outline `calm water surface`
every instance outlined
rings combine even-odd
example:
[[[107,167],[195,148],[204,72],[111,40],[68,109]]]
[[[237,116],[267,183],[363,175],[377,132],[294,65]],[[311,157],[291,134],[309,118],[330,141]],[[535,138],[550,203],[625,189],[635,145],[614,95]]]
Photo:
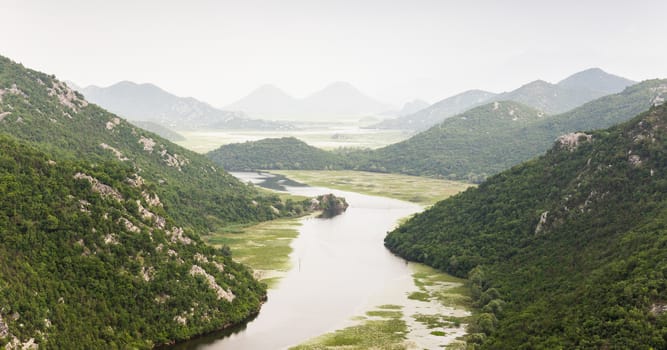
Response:
[[[419,205],[397,200],[323,188],[285,186],[286,191],[296,195],[313,196],[329,193],[345,197],[350,206],[344,214],[329,219],[303,218],[298,237],[293,241],[292,268],[276,287],[268,291],[268,300],[257,317],[246,324],[227,332],[199,339],[173,347],[173,349],[196,349],[200,350],[221,349],[281,349],[296,345],[324,333],[350,325],[351,316],[360,315],[375,306],[405,300],[405,294],[413,285],[411,271],[406,261],[391,254],[383,245],[383,240],[387,232],[396,226],[397,220],[423,210]],[[244,181],[260,182],[269,174],[243,173],[233,173]]]

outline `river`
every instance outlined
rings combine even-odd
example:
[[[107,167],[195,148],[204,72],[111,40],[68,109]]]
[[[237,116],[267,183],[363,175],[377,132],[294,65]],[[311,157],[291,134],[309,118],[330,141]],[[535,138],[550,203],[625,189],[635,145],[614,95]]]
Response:
[[[211,350],[216,349],[281,349],[296,345],[321,334],[348,326],[352,323],[351,318],[364,312],[377,305],[404,303],[408,292],[413,289],[412,270],[406,261],[390,253],[382,244],[386,233],[395,227],[399,219],[409,216],[422,210],[422,206],[398,200],[324,188],[285,186],[286,190],[294,195],[313,196],[329,193],[345,197],[350,206],[342,215],[327,219],[310,217],[302,219],[298,237],[292,241],[293,251],[291,255],[292,268],[278,285],[268,291],[268,299],[257,317],[233,331],[202,338],[173,347],[179,349]],[[242,181],[262,182],[268,174],[244,173],[235,173]]]

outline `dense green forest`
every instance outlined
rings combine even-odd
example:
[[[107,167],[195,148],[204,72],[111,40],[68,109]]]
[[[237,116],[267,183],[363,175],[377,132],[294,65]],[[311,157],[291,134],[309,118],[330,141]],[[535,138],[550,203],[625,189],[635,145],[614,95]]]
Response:
[[[386,237],[385,244],[392,251],[406,258],[426,263],[458,276],[469,278],[480,314],[469,335],[469,344],[484,349],[655,349],[667,347],[667,188],[667,106],[663,105],[652,109],[623,124],[605,130],[565,135],[543,156],[514,167],[490,178],[479,186],[438,203],[428,210],[415,216]]]
[[[308,205],[264,193],[242,183],[216,166],[205,157],[186,150],[154,134],[141,129],[92,104],[54,77],[28,69],[0,56],[0,209],[0,343],[19,348],[35,343],[45,349],[144,348],[185,339],[240,322],[257,311],[266,295],[265,286],[257,282],[246,268],[232,261],[228,250],[207,247],[199,237],[220,225],[255,222],[299,213]]]
[[[0,57],[0,131],[34,143],[42,150],[66,159],[84,159],[92,163],[114,160],[127,164],[134,169],[138,177],[151,183],[154,191],[164,203],[165,210],[182,225],[200,230],[210,230],[230,222],[252,222],[265,220],[290,214],[282,209],[277,214],[274,208],[281,209],[280,200],[275,196],[266,196],[243,184],[234,177],[219,169],[206,157],[187,150],[157,135],[134,126],[126,121],[84,100],[82,96],[51,76],[26,68],[4,57]]]
[[[207,154],[210,159],[219,164],[227,170],[234,171],[246,171],[262,169],[275,169],[292,170],[296,169],[309,170],[328,170],[343,169],[344,160],[339,155],[313,147],[293,137],[285,137],[283,138],[270,138],[252,142],[225,145]]]
[[[649,108],[654,101],[667,97],[667,80],[650,80],[628,87],[620,93],[601,97],[563,114],[550,116],[516,102],[503,101],[486,104],[449,118],[439,124],[404,141],[375,150],[347,150],[335,152],[327,152],[293,140],[266,140],[224,146],[208,155],[221,166],[231,169],[303,169],[307,170],[342,169],[396,173],[445,178],[479,183],[490,176],[536,156],[546,151],[558,136],[575,131],[605,128],[627,120]]]
[[[405,141],[376,150],[349,154],[355,167],[365,170],[387,172],[395,172],[413,175],[444,177],[479,182],[489,175],[500,171],[525,159],[525,154],[535,154],[534,150],[525,138],[517,138],[505,139],[505,135],[525,129],[533,123],[545,117],[544,113],[516,102],[502,101],[480,106],[448,119],[444,122],[416,135]]]
[[[43,349],[111,349],[146,348],[218,329],[241,320],[258,311],[265,294],[265,287],[256,281],[246,268],[232,261],[223,250],[216,250],[203,243],[196,233],[188,229],[183,230],[167,212],[153,191],[155,184],[137,182],[134,169],[126,163],[110,161],[93,163],[48,156],[34,147],[0,134],[0,295],[0,345],[24,343],[32,339]]]

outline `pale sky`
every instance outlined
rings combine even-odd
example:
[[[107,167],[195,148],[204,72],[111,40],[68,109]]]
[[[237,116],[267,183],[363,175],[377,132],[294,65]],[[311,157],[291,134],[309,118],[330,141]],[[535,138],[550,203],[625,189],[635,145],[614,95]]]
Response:
[[[271,83],[299,98],[335,81],[348,81],[368,95],[398,106],[411,99],[422,98],[432,103],[465,90],[476,88],[498,92],[510,90],[537,78],[555,82],[574,72],[594,66],[634,80],[667,77],[667,0],[604,1],[600,0],[474,0],[470,1],[428,0],[200,0],[181,1],[161,0],[0,0],[0,53],[27,66],[85,86],[91,84],[106,86],[122,80],[153,83],[180,96],[191,96],[218,106],[229,104],[263,84]]]

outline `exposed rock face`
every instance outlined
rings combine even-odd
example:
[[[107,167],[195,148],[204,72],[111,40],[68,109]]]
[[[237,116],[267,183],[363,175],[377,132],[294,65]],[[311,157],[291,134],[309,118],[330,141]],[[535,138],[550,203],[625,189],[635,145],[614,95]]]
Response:
[[[539,234],[540,233],[544,230],[544,226],[546,225],[549,211],[546,211],[541,214],[541,215],[538,223],[534,231],[535,234]]]
[[[118,201],[122,201],[123,199],[122,195],[112,187],[102,183],[98,180],[88,175],[79,172],[74,175],[74,179],[83,179],[89,181],[92,185],[92,190],[100,194],[105,197],[110,197]]]
[[[113,147],[105,143],[101,143],[100,146],[102,148],[110,151],[115,155],[117,159],[121,161],[125,161],[129,160],[128,158],[123,155],[120,151]]]
[[[667,93],[667,85],[663,84],[652,89],[652,90],[655,94],[651,102],[653,106],[658,106],[664,103]]]
[[[116,236],[112,234],[107,234],[104,238],[104,243],[108,245],[115,245],[119,244],[119,243]]]
[[[580,132],[576,132],[572,133],[566,134],[557,138],[556,142],[562,149],[566,149],[571,152],[577,149],[580,143],[585,142],[590,142],[592,139],[592,135]]]
[[[133,224],[132,222],[125,218],[120,218],[119,221],[124,224],[125,228],[130,232],[137,233],[141,232],[140,228]]]
[[[651,306],[650,312],[656,315],[660,315],[666,312],[667,312],[667,304],[660,303],[656,303]]]
[[[120,118],[116,117],[110,121],[106,123],[106,129],[109,130],[113,130],[115,126],[119,125],[120,123]]]
[[[75,112],[78,112],[80,108],[87,106],[88,102],[84,99],[79,97],[75,92],[64,83],[59,81],[52,81],[52,87],[47,89],[49,96],[56,96],[61,104],[71,109]]]
[[[184,235],[184,233],[183,229],[179,227],[175,227],[170,231],[166,231],[167,235],[171,237],[170,241],[173,243],[181,243],[185,245],[187,245],[192,244],[192,240],[188,237]]]
[[[174,321],[182,325],[186,325],[187,324],[187,320],[184,316],[178,315],[174,317]]]
[[[138,208],[139,212],[143,219],[151,221],[154,221],[155,226],[160,229],[164,229],[166,224],[166,220],[162,217],[154,213],[142,206],[140,199],[136,201]]]
[[[34,338],[30,338],[29,340],[25,342],[21,342],[18,338],[14,337],[13,337],[11,341],[6,344],[5,349],[8,350],[37,350],[38,348],[39,347]]]
[[[145,182],[144,183],[144,179],[139,175],[137,174],[133,174],[135,175],[131,178],[128,178],[127,181],[132,187],[138,188],[143,186]]]
[[[141,270],[141,276],[143,280],[147,282],[151,281],[155,272],[155,270],[152,266],[147,268],[144,265]]]
[[[151,194],[145,191],[142,191],[142,196],[143,198],[149,206],[159,207],[163,207],[163,206],[157,194]]]
[[[138,142],[142,144],[145,151],[152,153],[156,144],[156,143],[152,138],[148,138],[143,136],[141,136]]]
[[[4,321],[1,315],[0,316],[0,339],[7,337],[8,333],[8,327],[6,323]]]
[[[199,275],[204,276],[208,283],[211,289],[215,290],[218,299],[224,299],[231,303],[234,300],[235,296],[231,291],[225,291],[221,286],[217,284],[214,277],[206,272],[203,268],[197,265],[193,265],[190,271],[190,275],[194,276]]]
[[[2,102],[3,96],[5,94],[10,94],[22,96],[22,97],[27,98],[27,96],[23,91],[18,88],[16,84],[12,84],[10,88],[6,89],[0,89],[0,102]]]
[[[200,263],[209,263],[208,257],[207,259],[203,254],[197,253],[194,256],[195,261],[196,261]]]
[[[172,155],[165,149],[163,149],[160,153],[161,157],[162,155],[163,160],[168,166],[177,168],[180,172],[182,170],[181,167],[189,163],[189,159],[183,157],[177,154]]]

